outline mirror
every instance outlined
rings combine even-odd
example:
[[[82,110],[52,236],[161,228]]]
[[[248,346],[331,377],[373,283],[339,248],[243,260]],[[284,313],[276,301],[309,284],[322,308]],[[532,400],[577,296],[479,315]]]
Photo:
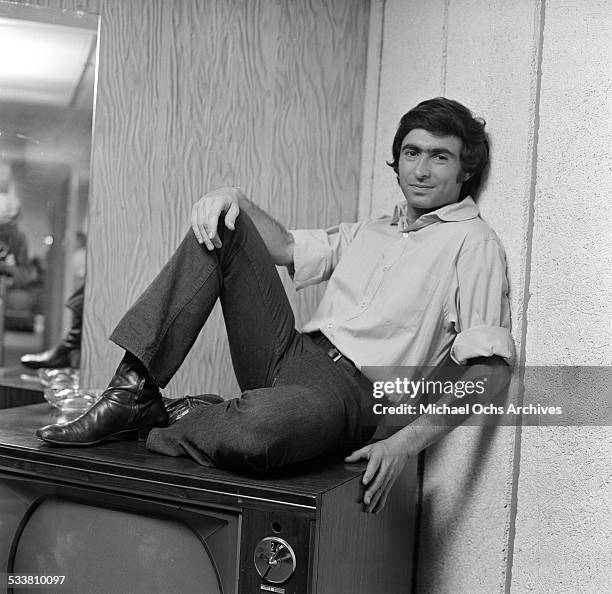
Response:
[[[27,354],[39,356],[48,349],[56,350],[67,338],[71,341],[68,356],[73,367],[78,367],[80,350],[80,326],[82,318],[82,300],[78,293],[84,284],[90,161],[99,17],[91,14],[0,2],[0,368],[11,368],[36,375],[36,365],[24,366],[21,360]]]

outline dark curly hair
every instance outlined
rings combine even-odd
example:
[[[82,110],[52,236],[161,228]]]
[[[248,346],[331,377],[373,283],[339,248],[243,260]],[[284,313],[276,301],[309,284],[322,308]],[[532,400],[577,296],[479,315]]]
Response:
[[[386,163],[398,173],[399,158],[402,141],[409,132],[414,129],[423,129],[431,134],[438,136],[456,136],[462,140],[462,148],[460,157],[462,166],[462,173],[470,173],[471,177],[463,183],[460,194],[459,199],[476,194],[482,182],[489,160],[489,143],[485,128],[486,122],[481,118],[474,117],[469,109],[457,101],[441,97],[437,97],[422,102],[402,116],[392,144],[392,151],[393,161]]]

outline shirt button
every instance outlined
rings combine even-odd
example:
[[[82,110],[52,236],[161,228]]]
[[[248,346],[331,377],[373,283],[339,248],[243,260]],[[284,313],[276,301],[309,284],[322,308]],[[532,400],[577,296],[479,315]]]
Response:
[[[363,309],[367,306],[366,305],[365,303],[361,303],[360,306],[361,309]]]
[[[328,330],[329,329],[333,328],[333,324],[332,323],[328,323],[327,326]]]
[[[384,266],[383,268],[383,272],[384,270],[385,272],[389,270],[389,266]]]

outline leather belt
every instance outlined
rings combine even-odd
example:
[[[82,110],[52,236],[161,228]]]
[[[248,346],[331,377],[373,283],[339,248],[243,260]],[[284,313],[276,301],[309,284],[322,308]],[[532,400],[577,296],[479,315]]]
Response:
[[[324,350],[334,363],[342,362],[345,366],[348,365],[353,373],[360,373],[358,369],[352,361],[342,354],[328,338],[320,331],[316,331],[309,334],[312,340]]]

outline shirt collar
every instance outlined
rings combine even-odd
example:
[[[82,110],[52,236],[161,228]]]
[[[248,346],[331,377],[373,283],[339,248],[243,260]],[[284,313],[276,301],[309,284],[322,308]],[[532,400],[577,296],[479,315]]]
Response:
[[[425,214],[420,217],[412,224],[408,223],[406,216],[406,201],[403,200],[395,205],[393,216],[390,225],[397,225],[400,232],[415,230],[429,225],[437,221],[450,222],[462,221],[472,219],[479,215],[479,210],[472,197],[469,196],[458,202],[449,204],[434,211]]]

